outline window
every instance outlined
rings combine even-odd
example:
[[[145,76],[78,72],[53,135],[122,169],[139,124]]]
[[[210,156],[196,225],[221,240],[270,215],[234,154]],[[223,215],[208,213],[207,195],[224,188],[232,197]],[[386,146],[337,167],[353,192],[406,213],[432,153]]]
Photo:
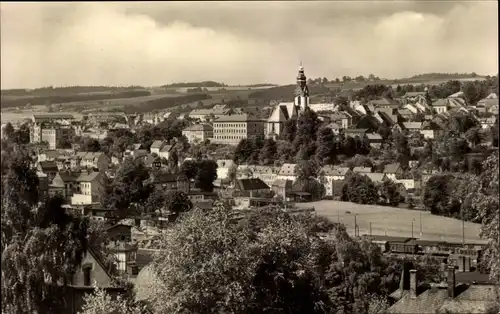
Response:
[[[82,267],[82,268],[84,280],[84,286],[90,286],[91,284],[91,266],[86,266]]]

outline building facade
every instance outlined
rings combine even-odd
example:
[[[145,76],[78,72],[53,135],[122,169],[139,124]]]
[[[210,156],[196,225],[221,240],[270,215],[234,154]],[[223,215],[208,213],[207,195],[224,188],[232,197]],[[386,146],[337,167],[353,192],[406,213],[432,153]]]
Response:
[[[240,114],[238,115],[223,116],[214,121],[213,128],[213,143],[221,144],[236,145],[243,139],[251,139],[264,138],[264,126],[265,122],[261,119],[255,118],[247,114]]]
[[[205,141],[206,140],[213,138],[213,128],[211,125],[207,124],[196,124],[191,126],[190,126],[182,131],[182,134],[187,138],[189,143],[201,143]]]

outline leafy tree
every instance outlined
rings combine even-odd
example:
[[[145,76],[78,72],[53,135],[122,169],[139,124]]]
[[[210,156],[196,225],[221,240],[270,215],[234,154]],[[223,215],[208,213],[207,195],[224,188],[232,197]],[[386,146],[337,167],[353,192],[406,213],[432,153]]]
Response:
[[[453,177],[448,174],[439,174],[431,177],[426,184],[423,195],[423,202],[424,206],[434,214],[448,216],[459,211],[459,204],[453,202],[452,193],[454,186]]]
[[[195,185],[203,191],[212,192],[213,190],[213,183],[217,178],[217,170],[218,166],[216,162],[212,160],[203,160],[197,163],[197,167],[198,169],[195,178]]]
[[[101,146],[98,140],[91,138],[87,137],[83,139],[81,149],[82,151],[91,152],[98,152],[101,150]]]
[[[480,178],[480,188],[472,202],[478,214],[481,224],[481,235],[489,240],[487,248],[484,255],[485,262],[490,271],[490,277],[498,284],[500,284],[500,215],[499,192],[499,178],[498,180],[499,166],[498,151],[496,151],[486,159],[483,164],[484,171]]]
[[[195,178],[197,174],[198,170],[198,162],[196,161],[191,160],[187,160],[182,163],[180,171],[184,174],[185,174],[188,179],[190,180]]]
[[[242,139],[238,144],[236,147],[234,154],[233,160],[239,164],[245,163],[246,161],[250,159],[251,156],[254,151],[254,146],[251,140],[247,139]]]
[[[490,129],[491,134],[491,138],[492,146],[494,147],[498,147],[499,137],[499,126],[498,119],[497,117],[494,124]]]
[[[286,141],[290,143],[293,142],[297,132],[297,120],[295,119],[290,119],[285,122],[281,136],[280,136],[283,141]]]
[[[23,123],[19,128],[19,129],[14,131],[10,139],[13,143],[15,143],[19,145],[26,144],[30,143],[30,128],[28,124],[29,123]]]
[[[332,129],[327,127],[322,127],[318,132],[317,141],[317,145],[315,158],[320,165],[333,164],[336,158],[336,152],[335,150],[336,146],[334,143],[335,138]]]
[[[482,142],[483,138],[483,135],[480,127],[473,127],[468,130],[465,135],[466,139],[471,143],[472,143],[473,147],[474,147]]]
[[[10,163],[7,173],[2,178],[1,236],[2,256],[2,312],[11,313],[59,313],[62,304],[59,297],[66,287],[81,261],[87,246],[87,220],[67,214],[62,206],[64,201],[58,197],[51,198],[44,202],[39,202],[37,190],[38,180],[35,172],[30,167],[30,160],[26,156],[18,155]]]
[[[111,313],[116,314],[140,314],[146,312],[146,308],[142,305],[138,304],[134,304],[129,300],[119,295],[116,299],[111,297],[106,291],[98,287],[95,287],[93,293],[86,295],[84,299],[84,304],[82,310],[79,314],[107,314]]]
[[[184,192],[180,191],[171,190],[166,192],[162,190],[156,190],[152,193],[151,193],[146,203],[147,211],[153,213],[158,213],[163,214],[168,213],[173,215],[176,217],[181,213],[188,211],[192,209],[193,205],[187,196]]]
[[[277,156],[277,146],[276,142],[272,139],[266,139],[262,148],[260,151],[259,158],[259,163],[262,165],[270,165],[274,164],[274,162]]]
[[[394,146],[396,150],[397,154],[397,160],[401,165],[403,167],[407,167],[408,165],[409,160],[411,156],[411,153],[407,138],[402,133],[398,132],[394,132],[393,136],[394,142]]]
[[[366,176],[355,173],[349,176],[348,176],[342,188],[342,195],[341,197],[343,201],[348,201],[360,204],[375,204],[378,199],[377,190],[375,186],[371,180]]]
[[[3,136],[8,140],[12,140],[12,137],[15,131],[14,127],[13,126],[9,121],[4,127],[3,130]]]
[[[169,157],[167,163],[168,168],[171,173],[177,173],[178,171],[178,165],[179,159],[178,154],[176,150],[173,150],[169,155]]]
[[[465,98],[470,105],[475,105],[479,101],[488,95],[489,90],[485,84],[479,81],[476,81],[472,82],[467,82],[463,85],[462,89]]]
[[[299,147],[304,144],[308,144],[316,140],[316,136],[318,128],[320,123],[317,114],[313,111],[308,108],[307,107],[303,114],[300,115],[297,121],[297,130],[293,142],[295,147]],[[310,150],[308,153],[311,154]]]
[[[378,186],[378,191],[383,203],[392,206],[398,206],[399,204],[402,200],[402,198],[398,191],[397,186],[392,180],[387,180]]]
[[[224,206],[217,206],[209,212],[196,209],[181,217],[181,222],[175,225],[168,236],[164,236],[161,242],[162,250],[154,260],[151,266],[156,278],[153,282],[150,301],[155,313],[198,313],[208,311],[222,313],[234,312],[243,313],[369,313],[370,296],[383,297],[382,293],[395,290],[399,277],[384,273],[402,263],[386,260],[377,246],[369,243],[359,243],[348,236],[344,227],[307,214],[295,216],[276,210],[258,210],[235,224],[230,209]],[[322,240],[315,232],[329,232],[332,239]]]
[[[154,187],[146,181],[150,177],[149,172],[142,161],[139,159],[126,158],[118,170],[113,180],[106,185],[103,200],[104,200],[103,205],[108,208],[114,209],[117,217],[122,218],[127,217],[132,214],[137,214],[137,208],[141,207],[148,198]]]

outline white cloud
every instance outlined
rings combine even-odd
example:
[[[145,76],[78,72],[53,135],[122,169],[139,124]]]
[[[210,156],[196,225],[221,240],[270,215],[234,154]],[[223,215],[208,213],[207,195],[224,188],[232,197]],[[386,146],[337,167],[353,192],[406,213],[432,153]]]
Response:
[[[212,23],[205,22],[198,13],[169,20],[167,24],[154,19],[153,13],[131,11],[119,3],[109,4],[52,4],[48,7],[40,4],[2,4],[1,36],[1,88],[30,87],[53,85],[155,85],[181,81],[216,80],[231,84],[256,83],[260,82],[293,83],[298,62],[303,60],[307,76],[335,78],[344,75],[375,74],[385,77],[402,77],[424,72],[471,72],[496,74],[498,65],[497,2],[484,1],[458,5],[443,13],[405,10],[374,16],[362,16],[357,6],[354,15],[326,21],[326,7],[323,13],[318,7],[322,3],[315,3],[315,10],[308,13],[307,9],[293,10],[283,4],[270,6],[268,11],[258,9],[263,3],[248,4],[248,16],[231,14],[235,9],[227,4],[219,7],[226,15],[213,10]],[[258,21],[259,11],[263,14],[261,24],[251,28],[252,21]],[[202,3],[190,4],[198,11]],[[161,7],[147,6],[151,12]]]

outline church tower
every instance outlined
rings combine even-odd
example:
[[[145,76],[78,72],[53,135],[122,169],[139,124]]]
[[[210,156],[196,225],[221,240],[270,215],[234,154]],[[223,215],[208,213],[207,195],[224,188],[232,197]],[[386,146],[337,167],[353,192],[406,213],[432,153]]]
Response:
[[[307,81],[306,77],[304,73],[304,69],[301,62],[299,69],[297,79],[297,84],[295,92],[295,105],[297,109],[297,111],[302,112],[309,106],[309,93],[307,85]]]

